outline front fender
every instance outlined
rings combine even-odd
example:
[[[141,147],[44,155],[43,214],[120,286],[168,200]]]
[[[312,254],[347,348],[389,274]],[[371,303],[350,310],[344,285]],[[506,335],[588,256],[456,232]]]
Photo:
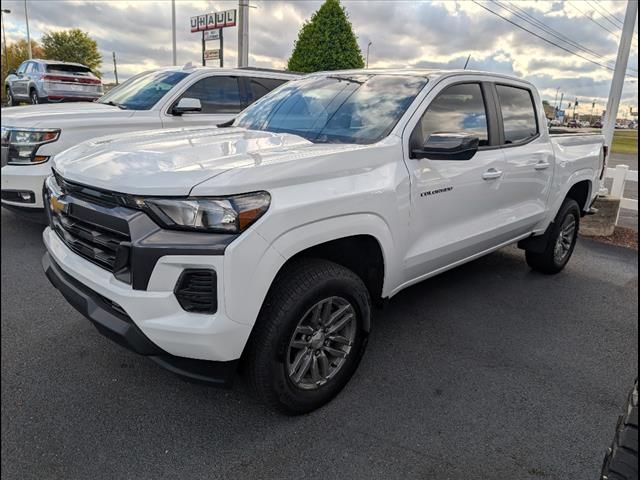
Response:
[[[288,260],[304,250],[332,240],[359,235],[369,235],[377,240],[381,248],[385,269],[382,297],[387,296],[389,289],[398,282],[399,271],[389,268],[388,265],[398,265],[397,252],[390,229],[384,220],[375,214],[361,213],[328,218],[301,225],[283,233],[268,243],[257,230],[230,245],[225,253],[224,286],[227,314],[237,322],[251,324],[255,322],[268,291],[278,273]]]

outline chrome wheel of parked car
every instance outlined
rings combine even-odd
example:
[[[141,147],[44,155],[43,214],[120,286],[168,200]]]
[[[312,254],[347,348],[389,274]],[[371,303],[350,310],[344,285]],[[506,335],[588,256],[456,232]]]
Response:
[[[36,104],[40,103],[39,100],[39,98],[37,92],[34,90],[32,90],[30,94],[30,97],[31,103],[35,105]]]
[[[345,363],[354,341],[357,329],[356,313],[352,305],[342,297],[332,296],[317,303],[307,311],[298,324],[289,344],[287,358],[287,371],[290,379],[298,387],[302,389],[315,389],[327,383],[331,378],[335,376]]]
[[[15,106],[15,100],[13,96],[12,92],[10,88],[7,88],[6,91],[7,105],[10,106]]]

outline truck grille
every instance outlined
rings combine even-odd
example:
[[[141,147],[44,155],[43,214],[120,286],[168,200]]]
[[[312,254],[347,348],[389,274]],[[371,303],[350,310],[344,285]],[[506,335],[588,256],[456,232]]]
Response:
[[[115,274],[117,278],[130,283],[129,263],[130,237],[125,208],[104,202],[104,197],[93,198],[82,186],[68,183],[56,175],[55,181],[52,177],[45,189],[44,195],[51,228],[55,231],[64,244],[77,254],[97,265]]]

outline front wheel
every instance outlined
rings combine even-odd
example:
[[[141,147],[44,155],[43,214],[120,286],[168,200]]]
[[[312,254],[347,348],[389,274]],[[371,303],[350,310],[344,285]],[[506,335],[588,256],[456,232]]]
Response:
[[[8,87],[6,90],[7,106],[16,106],[17,104],[12,92],[11,88]]]
[[[278,275],[266,299],[250,338],[246,356],[248,382],[258,397],[270,406],[287,414],[294,415],[310,412],[325,404],[341,391],[355,371],[366,347],[371,303],[368,291],[361,279],[350,270],[329,261],[308,258],[296,261]]]
[[[526,259],[527,263],[532,269],[545,274],[555,274],[563,270],[571,257],[574,250],[578,235],[580,219],[580,208],[577,202],[573,199],[567,198],[562,205],[552,225],[547,244],[543,252],[526,251]]]

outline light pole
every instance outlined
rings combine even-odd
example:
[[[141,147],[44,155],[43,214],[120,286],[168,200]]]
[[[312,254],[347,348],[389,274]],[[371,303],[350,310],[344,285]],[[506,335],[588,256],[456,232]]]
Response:
[[[560,88],[559,86],[556,91],[556,93],[554,101],[554,107],[556,110],[558,105],[557,102],[558,96]]]
[[[6,9],[2,9],[1,12],[2,29],[3,37],[5,60],[7,71],[8,73],[9,65],[9,60],[7,47],[6,36],[6,30],[4,24],[4,14],[10,14],[12,10]]]
[[[370,46],[373,44],[371,43],[373,42],[369,41],[367,46],[366,61],[366,68],[368,69],[369,58]]]
[[[24,0],[25,19],[26,25],[27,38],[28,48],[29,59],[32,59],[32,49],[30,40],[30,36],[29,23],[28,17],[27,0]]]
[[[177,64],[177,56],[176,33],[176,13],[175,0],[171,0],[172,14],[172,57],[173,65],[176,66]],[[115,51],[114,53],[114,65],[115,63]],[[117,84],[117,79],[116,82]]]

